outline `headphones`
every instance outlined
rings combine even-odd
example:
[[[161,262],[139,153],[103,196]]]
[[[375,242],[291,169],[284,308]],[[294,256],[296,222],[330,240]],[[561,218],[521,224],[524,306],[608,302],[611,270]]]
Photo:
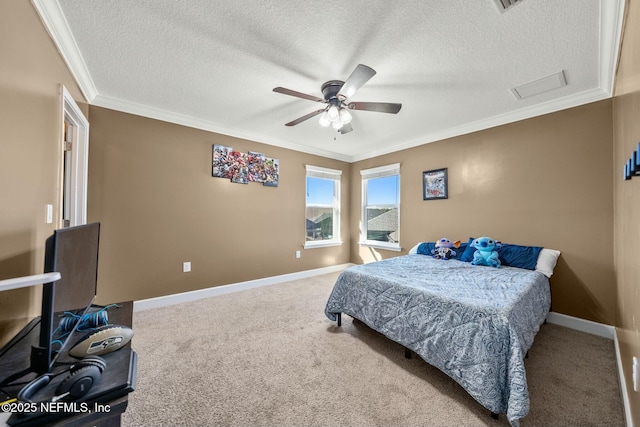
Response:
[[[78,399],[86,394],[89,390],[99,379],[106,366],[105,360],[98,356],[89,356],[73,364],[69,369],[68,374],[56,388],[56,396],[52,398],[52,402],[68,397],[74,400]],[[35,395],[38,391],[50,383],[51,379],[60,374],[44,374],[31,381],[21,389],[17,397],[20,401],[31,402],[31,397]]]

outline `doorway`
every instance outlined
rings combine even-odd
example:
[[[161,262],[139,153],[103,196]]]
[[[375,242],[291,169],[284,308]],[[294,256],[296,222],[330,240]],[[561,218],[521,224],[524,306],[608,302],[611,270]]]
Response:
[[[62,195],[60,216],[61,220],[60,227],[67,227],[86,224],[86,209],[88,162],[88,145],[89,125],[88,121],[66,88],[62,85],[62,178]]]

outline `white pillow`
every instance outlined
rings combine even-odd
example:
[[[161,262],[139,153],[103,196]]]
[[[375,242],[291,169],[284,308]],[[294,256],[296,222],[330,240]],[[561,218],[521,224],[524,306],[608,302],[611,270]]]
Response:
[[[414,247],[409,250],[409,254],[417,254],[417,251],[418,247],[424,242],[418,242]]]
[[[557,250],[544,248],[541,251],[537,260],[535,271],[539,271],[549,278],[552,276],[555,267],[559,256],[561,252]]]

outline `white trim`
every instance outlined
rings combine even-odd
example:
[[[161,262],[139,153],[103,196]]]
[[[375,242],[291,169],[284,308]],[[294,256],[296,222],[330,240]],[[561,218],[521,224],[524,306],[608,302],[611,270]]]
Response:
[[[67,22],[63,12],[60,7],[58,1],[44,0],[31,0],[39,15],[41,20],[58,49],[63,59],[79,86],[85,98],[90,103],[94,100],[98,93],[89,71]]]
[[[422,136],[414,140],[366,153],[351,156],[320,149],[302,146],[291,142],[277,139],[267,139],[262,136],[220,125],[220,124],[135,103],[99,94],[65,18],[57,1],[47,0],[32,0],[35,8],[88,102],[94,105],[177,124],[236,137],[352,163],[413,147],[502,125],[609,98],[612,94],[621,38],[625,0],[600,0],[600,44],[599,87],[570,96],[503,115],[499,115],[444,131]]]
[[[309,249],[327,247],[337,246],[341,246],[344,242],[340,240],[318,240],[316,241],[305,241],[304,245],[304,249]]]
[[[501,114],[474,122],[420,136],[414,139],[396,145],[392,145],[376,150],[354,155],[343,154],[328,150],[305,146],[279,139],[270,138],[248,131],[231,128],[217,123],[183,114],[168,111],[116,98],[98,94],[90,104],[97,106],[122,112],[193,128],[217,133],[310,154],[351,163],[373,158],[426,144],[475,132],[559,111],[610,98],[606,91],[600,88],[595,88],[580,93],[555,100],[546,103],[538,104],[505,114]]]
[[[587,104],[609,98],[613,95],[613,90],[623,27],[625,0],[600,0],[600,28],[599,49],[600,55],[598,87],[558,99],[524,108],[504,114],[501,114],[474,122],[426,135],[421,136],[414,140],[370,152],[352,156],[349,161],[353,163],[414,147],[495,127]],[[611,36],[615,32],[615,36]]]
[[[362,179],[369,179],[383,177],[400,174],[400,163],[396,163],[383,166],[368,169],[364,169],[360,171]]]
[[[590,90],[544,103],[534,105],[507,113],[494,116],[474,122],[420,136],[416,139],[380,149],[352,156],[350,160],[352,163],[388,154],[442,140],[468,134],[535,117],[587,104],[609,98],[610,96],[600,88]]]
[[[91,103],[93,105],[122,112],[202,130],[253,141],[274,146],[346,162],[351,162],[351,156],[338,153],[328,150],[305,146],[288,141],[275,138],[270,138],[251,131],[232,128],[212,121],[194,117],[189,115],[169,111],[125,100],[104,95],[98,94]]]
[[[87,220],[87,194],[88,172],[89,128],[89,123],[70,93],[63,84],[61,87],[61,102],[62,106],[61,125],[62,130],[60,144],[61,156],[64,156],[64,123],[66,119],[76,130],[74,141],[74,146],[71,152],[71,176],[70,221],[71,226],[86,224]]]
[[[331,179],[338,179],[342,174],[342,170],[339,170],[322,167],[310,165],[306,164],[305,167],[308,176],[318,177],[322,178]]]
[[[120,99],[99,94],[57,0],[31,0],[35,8],[88,102],[94,105],[203,130],[219,133],[284,148],[352,163],[445,139],[458,136],[586,104],[608,98],[612,96],[621,38],[625,0],[600,0],[600,42],[599,87],[546,103],[533,106],[509,113],[492,117],[443,131],[421,136],[417,139],[378,150],[351,156],[326,150],[303,146],[287,141],[265,137],[242,130],[234,129],[213,122],[147,106]]]
[[[626,427],[633,427],[634,425],[633,420],[631,416],[631,412],[629,396],[627,389],[626,381],[624,376],[623,363],[621,357],[618,338],[617,337],[617,329],[614,334],[614,342],[618,375],[621,394],[622,395],[623,407],[625,415],[625,423]]]
[[[578,318],[555,312],[549,312],[546,319],[550,323],[598,336],[613,340],[615,335],[615,328],[612,326]]]
[[[388,245],[381,244],[384,242],[378,242],[371,240],[373,241],[362,241],[357,243],[361,246],[363,246],[382,250],[386,250],[398,252],[402,251],[402,248],[398,245],[400,244],[391,243],[387,246]]]
[[[395,251],[401,251],[400,243],[401,227],[400,221],[401,197],[401,184],[400,163],[396,163],[368,169],[360,170],[361,178],[361,228],[360,232],[359,245],[380,249]],[[388,242],[383,242],[367,239],[368,235],[367,208],[393,208],[397,209],[398,220],[396,233],[398,237],[396,243]],[[369,205],[368,194],[368,189],[369,181],[381,178],[391,177],[398,176],[397,193],[397,204],[381,205]]]
[[[624,18],[625,0],[614,1],[606,0],[600,0],[600,36],[599,40],[600,60],[599,86],[609,97],[613,95],[615,76],[622,37],[621,37]]]
[[[624,377],[623,363],[620,352],[619,343],[617,336],[617,331],[615,327],[554,312],[549,312],[546,319],[550,323],[587,333],[613,340],[614,342],[617,369],[621,394],[625,416],[625,423],[626,427],[635,427],[631,415],[630,402],[625,378]]]
[[[304,249],[315,247],[336,246],[342,244],[341,235],[341,214],[342,210],[341,183],[342,170],[331,169],[307,164],[305,167],[306,171],[305,184],[305,192],[306,196],[305,203],[305,218],[307,214],[307,208],[332,208],[332,238],[323,240],[305,241]],[[327,205],[319,203],[313,204],[308,204],[309,190],[307,186],[310,178],[315,179],[323,179],[333,182],[333,196],[331,205]],[[307,229],[305,224],[305,237],[307,234]]]
[[[133,308],[134,311],[140,311],[172,305],[235,292],[297,280],[335,272],[343,270],[355,264],[348,263],[333,266],[270,277],[209,288],[176,294],[135,301]]]

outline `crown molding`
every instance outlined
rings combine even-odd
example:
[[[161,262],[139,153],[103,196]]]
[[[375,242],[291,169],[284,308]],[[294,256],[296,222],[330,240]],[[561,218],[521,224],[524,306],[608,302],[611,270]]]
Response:
[[[350,157],[326,150],[320,150],[284,141],[266,138],[262,135],[257,134],[223,126],[217,123],[205,120],[186,115],[131,102],[117,98],[98,95],[93,100],[92,105],[140,116],[193,128],[212,132],[274,146],[328,158],[349,162]]]
[[[608,94],[608,96],[613,96],[615,77],[619,58],[624,19],[625,0],[619,0],[614,1],[606,0],[600,0],[600,69],[599,82],[600,88]]]
[[[57,0],[32,0],[33,4],[85,97],[90,104],[137,115],[253,141],[292,150],[334,159],[351,163],[395,152],[401,150],[514,122],[601,100],[613,96],[615,74],[617,67],[624,16],[625,0],[600,0],[600,42],[599,87],[582,93],[525,108],[442,131],[424,135],[409,141],[382,149],[352,156],[340,154],[327,150],[316,149],[277,139],[269,139],[256,133],[230,128],[216,123],[99,94],[97,90]]]
[[[88,103],[92,103],[98,93],[92,78],[62,11],[57,0],[31,0],[45,27],[78,85],[83,95]]]
[[[511,112],[491,117],[474,122],[451,128],[442,131],[424,135],[411,141],[387,147],[386,149],[369,152],[361,155],[352,157],[351,162],[359,161],[438,141],[463,135],[535,117],[609,98],[611,96],[601,89],[597,88],[574,95],[558,99],[545,103],[535,105]]]

